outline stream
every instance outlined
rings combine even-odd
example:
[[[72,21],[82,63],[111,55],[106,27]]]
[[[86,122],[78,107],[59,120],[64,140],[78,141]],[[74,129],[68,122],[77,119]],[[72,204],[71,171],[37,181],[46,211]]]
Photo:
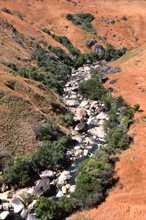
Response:
[[[64,91],[63,97],[63,101],[67,108],[72,112],[74,116],[74,120],[76,121],[76,126],[71,129],[71,137],[74,142],[73,146],[67,151],[67,155],[72,161],[71,165],[67,171],[63,171],[58,178],[58,185],[59,190],[56,196],[58,198],[69,192],[73,192],[75,189],[75,183],[76,171],[79,164],[86,159],[94,154],[95,151],[102,145],[106,144],[105,137],[104,126],[104,122],[108,119],[107,115],[104,111],[104,105],[99,101],[94,101],[84,98],[80,95],[78,91],[79,83],[84,80],[91,79],[90,72],[90,68],[98,68],[99,64],[97,63],[92,65],[85,65],[81,67],[76,70],[72,69],[71,75],[69,80],[65,86]],[[71,190],[67,190],[70,186]]]

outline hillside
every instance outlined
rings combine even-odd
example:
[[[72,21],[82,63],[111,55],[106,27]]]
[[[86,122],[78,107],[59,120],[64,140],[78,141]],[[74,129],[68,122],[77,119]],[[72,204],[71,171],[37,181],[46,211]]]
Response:
[[[70,41],[74,47],[85,53],[94,50],[86,45],[87,39],[94,39],[99,44],[105,46],[108,42],[116,48],[121,48],[125,47],[129,50],[126,55],[111,64],[114,66],[120,66],[122,70],[121,73],[111,74],[108,81],[105,85],[106,88],[113,87],[113,96],[121,95],[132,107],[136,103],[140,104],[140,111],[135,114],[135,122],[130,128],[129,133],[134,136],[134,140],[129,149],[118,155],[120,160],[116,164],[115,171],[115,176],[119,178],[119,182],[109,194],[105,201],[97,208],[82,212],[68,218],[74,220],[87,218],[89,220],[138,220],[144,220],[146,215],[145,202],[146,202],[145,193],[146,172],[145,168],[146,146],[146,73],[146,32],[145,28],[146,22],[146,0],[138,1],[129,0],[123,1],[113,0],[109,1],[103,0],[98,1],[90,0],[29,0],[18,0],[17,3],[13,0],[1,0],[0,5],[0,106],[0,158],[6,159],[14,155],[22,155],[30,151],[34,151],[40,146],[40,142],[36,137],[36,129],[39,125],[47,122],[51,120],[57,124],[64,132],[69,133],[60,117],[60,113],[66,112],[66,109],[60,100],[59,96],[54,93],[51,89],[41,83],[28,78],[24,78],[19,75],[19,71],[15,71],[7,67],[10,64],[15,64],[18,70],[22,68],[30,70],[35,69],[41,72],[45,70],[39,66],[33,55],[37,44],[46,48],[51,45],[52,47],[58,46],[64,49],[68,55],[70,51],[53,37],[43,30],[46,29],[56,36],[66,36]],[[77,14],[82,12],[91,13],[94,17],[91,28],[85,30],[81,25],[76,25],[66,18],[67,14]],[[48,51],[56,62],[61,61],[52,51]],[[112,79],[117,81],[113,84],[109,84]]]

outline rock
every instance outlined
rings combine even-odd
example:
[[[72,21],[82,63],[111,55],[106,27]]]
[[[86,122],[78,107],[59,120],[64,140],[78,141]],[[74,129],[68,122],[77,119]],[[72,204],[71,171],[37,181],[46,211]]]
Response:
[[[76,92],[78,92],[78,87],[76,86],[72,86],[71,89],[71,91]]]
[[[86,149],[84,149],[83,153],[84,157],[88,156],[89,151]]]
[[[3,209],[3,205],[1,203],[0,205],[0,211],[4,210]]]
[[[37,200],[33,200],[28,206],[29,207],[27,207],[29,211],[33,210],[35,203],[36,205]]]
[[[10,213],[8,212],[10,211],[2,211],[4,212],[0,213],[0,219],[3,220],[7,218]]]
[[[84,108],[85,107],[89,104],[89,101],[85,100],[84,100],[80,103],[80,107]]]
[[[84,68],[83,67],[79,67],[78,70],[80,72],[84,72]]]
[[[78,120],[83,120],[88,118],[88,116],[87,111],[83,108],[77,108],[75,115],[75,116],[77,119]]]
[[[83,138],[81,135],[74,135],[76,136],[72,137],[72,139],[78,141],[80,144],[82,142]]]
[[[76,146],[75,145],[74,150],[80,150],[80,146]]]
[[[86,122],[81,122],[75,126],[75,130],[77,131],[86,132],[88,130],[88,126]]]
[[[40,174],[41,179],[42,178],[46,178],[53,179],[54,177],[54,172],[51,170],[46,170],[44,171]]]
[[[8,190],[8,186],[7,185],[3,183],[1,187],[1,192],[3,193],[7,191]]]
[[[102,19],[104,20],[106,24],[114,24],[115,22],[114,18],[106,18]]]
[[[67,189],[66,186],[62,186],[62,190],[63,194],[66,194],[67,193]]]
[[[68,171],[63,171],[59,177],[58,178],[57,184],[62,185],[63,186],[66,181],[66,180],[70,179],[71,175],[70,177],[70,172]]]
[[[4,211],[8,211],[11,207],[10,203],[6,203],[6,202],[2,204],[3,209]]]
[[[67,184],[65,185],[67,190],[69,190],[71,185],[69,184]]]
[[[103,77],[99,80],[103,83],[105,83],[109,78],[106,76]]]
[[[77,99],[77,95],[75,94],[71,95],[70,94],[70,99]]]
[[[98,138],[104,138],[105,136],[105,132],[103,126],[98,126],[100,127],[96,127],[92,128],[89,130],[90,134],[98,136]]]
[[[124,55],[127,51],[128,50],[124,47],[119,49],[122,55]]]
[[[36,186],[35,185],[34,191],[34,195],[38,197],[43,196],[41,195],[47,194],[50,190],[50,181],[47,177],[46,179],[40,180]]]
[[[90,104],[90,108],[95,108],[96,104],[97,106],[97,101],[92,101],[91,106]]]
[[[89,66],[85,66],[84,69],[85,72],[90,72],[90,67]]]
[[[103,73],[104,73],[108,74],[111,69],[111,67],[107,65],[108,66],[105,66],[101,69]]]
[[[75,157],[76,157],[80,156],[80,158],[82,154],[82,150],[80,149],[78,150],[76,150],[75,153]]]
[[[28,214],[28,210],[24,208],[21,213],[22,214],[20,214],[23,219],[26,219]]]
[[[78,100],[66,100],[66,105],[69,107],[77,107],[79,104]]]
[[[23,208],[24,210],[24,204],[22,202],[19,198],[15,198],[11,200],[11,204],[14,209],[14,213],[18,213],[22,211]]]
[[[121,72],[121,68],[117,66],[115,67],[111,67],[111,68],[108,72],[108,74],[111,74]]]
[[[113,84],[117,82],[117,81],[118,80],[114,79],[110,81],[110,84]]]
[[[40,220],[33,214],[28,214],[27,219],[25,220]]]
[[[75,185],[71,185],[69,191],[71,193],[73,193],[75,191],[76,187]]]
[[[56,198],[59,198],[63,196],[63,193],[60,189],[56,195]]]
[[[92,146],[88,145],[90,146],[86,146],[86,149],[91,150],[92,148]]]
[[[90,47],[94,46],[97,41],[92,39],[88,39],[86,42],[86,44],[89,48]]]
[[[100,45],[96,44],[94,48],[94,53],[98,55],[99,56],[103,56],[105,54],[105,50],[102,45]]]
[[[107,116],[107,114],[103,112],[100,112],[96,117],[96,119],[101,120],[108,119]]]

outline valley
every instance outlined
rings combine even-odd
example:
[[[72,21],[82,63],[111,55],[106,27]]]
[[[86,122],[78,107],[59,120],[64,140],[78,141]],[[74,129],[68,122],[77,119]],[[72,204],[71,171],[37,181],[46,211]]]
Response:
[[[20,212],[24,219],[58,219],[80,220],[84,219],[93,220],[99,219],[104,220],[134,220],[144,220],[146,215],[145,206],[145,130],[146,104],[145,100],[146,92],[146,63],[145,59],[146,51],[146,33],[145,29],[146,21],[146,15],[145,11],[146,1],[135,1],[131,0],[121,1],[116,0],[106,1],[72,0],[68,1],[62,0],[26,0],[10,1],[1,0],[0,5],[0,159],[0,184],[1,188],[0,199],[11,199],[20,195],[23,204],[19,201],[14,201],[6,205],[4,201],[0,205],[0,210],[14,212],[20,215],[3,216],[7,213],[2,215],[2,219],[21,219]],[[35,206],[36,197],[22,198],[21,193],[25,194],[27,190],[32,194],[36,192],[39,198]],[[47,196],[40,191],[41,187],[46,187]],[[15,203],[20,203],[21,211],[16,209]],[[49,209],[50,205],[53,210],[50,217]],[[37,217],[33,214],[37,212]]]

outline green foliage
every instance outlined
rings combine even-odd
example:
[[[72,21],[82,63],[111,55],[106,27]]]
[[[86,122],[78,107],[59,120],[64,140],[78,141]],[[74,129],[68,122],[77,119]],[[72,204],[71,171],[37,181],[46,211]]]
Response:
[[[61,114],[60,117],[62,121],[63,121],[65,126],[69,126],[73,125],[73,114],[68,112],[69,113]]]
[[[10,62],[2,62],[2,64],[3,64],[9,68],[15,71],[17,71],[17,68],[15,64]]]
[[[36,60],[38,64],[39,68],[35,70],[29,70],[24,68],[18,70],[18,73],[23,77],[29,78],[40,82],[47,86],[47,87],[52,89],[56,92],[61,94],[63,92],[63,88],[67,81],[70,74],[71,69],[70,66],[72,64],[72,60],[71,59],[61,48],[57,47],[49,47],[52,52],[51,54],[50,51],[45,49],[38,45],[35,50],[33,56]],[[54,55],[55,53],[57,57]]]
[[[101,100],[102,96],[104,96],[106,94],[106,90],[103,87],[101,83],[102,82],[100,82],[96,79],[94,78],[92,78],[86,81],[82,81],[79,85],[79,93],[85,97],[92,100]]]
[[[129,144],[129,136],[127,135],[125,130],[123,130],[123,128],[118,127],[114,127],[108,131],[106,138],[106,140],[108,144],[108,146],[114,149],[124,150],[128,148],[127,147]]]
[[[58,208],[58,207],[55,201],[52,199],[44,197],[40,197],[37,201],[37,203],[35,205],[35,212],[38,218],[42,220],[58,220],[59,218],[59,213],[60,215]]]
[[[7,167],[4,171],[3,178],[4,176],[4,181],[9,187],[13,186],[17,188],[28,186],[33,184],[36,179],[39,178],[39,172],[45,169],[50,168],[55,169],[53,168],[59,167],[57,168],[65,167],[68,163],[68,161],[65,154],[68,146],[70,142],[70,138],[66,136],[56,128],[57,127],[52,124],[48,124],[40,126],[39,125],[37,136],[43,143],[42,147],[39,149],[34,153],[19,157],[14,159],[14,160],[13,164],[9,167]]]
[[[139,110],[140,106],[138,103],[136,103],[133,108],[133,109],[135,112]]]
[[[85,208],[90,208],[102,202],[105,197],[107,190],[113,183],[113,176],[112,178],[113,171],[113,167],[110,163],[108,157],[103,156],[103,154],[100,156],[95,154],[95,156],[88,159],[81,163],[79,167],[77,172],[76,183],[76,188],[75,192],[73,196],[77,198],[80,209]]]
[[[94,16],[92,14],[88,13],[85,13],[81,12],[83,13],[73,14],[67,14],[66,18],[71,21],[72,21],[72,23],[78,26],[82,26],[80,27],[87,31],[92,31],[94,30],[92,24],[90,23],[94,20]]]
[[[118,59],[119,58],[123,55],[121,51],[120,50],[116,50],[111,44],[108,44],[105,50],[105,54],[103,58],[104,59],[107,61],[114,60]]]

